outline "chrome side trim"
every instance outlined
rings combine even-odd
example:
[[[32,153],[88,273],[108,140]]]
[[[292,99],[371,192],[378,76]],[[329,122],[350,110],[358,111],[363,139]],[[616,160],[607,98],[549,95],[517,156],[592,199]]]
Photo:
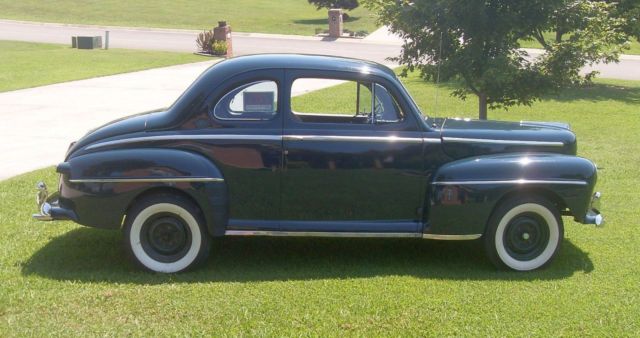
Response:
[[[585,181],[573,180],[537,180],[520,179],[516,180],[479,180],[475,181],[471,180],[467,181],[439,181],[431,183],[437,185],[480,185],[503,184],[553,184],[576,185],[585,185],[589,184]]]
[[[374,142],[387,142],[391,143],[395,142],[414,143],[423,143],[423,138],[398,137],[392,136],[349,136],[327,135],[284,135],[283,139],[287,141],[336,141],[359,142],[363,141]]]
[[[487,139],[469,138],[447,137],[443,137],[444,141],[454,142],[471,143],[485,143],[498,144],[521,145],[527,145],[550,146],[557,146],[559,147],[564,145],[564,142],[544,141],[531,141],[509,140]]]
[[[299,231],[301,232],[293,231],[269,231],[247,230],[227,230],[224,235],[231,236],[270,236],[293,237],[354,237],[377,238],[419,238],[423,235],[419,233],[383,233],[361,232],[317,232]]]
[[[138,137],[116,140],[97,143],[87,146],[86,150],[116,145],[143,142],[162,141],[185,140],[256,140],[279,141],[283,140],[281,135],[249,135],[227,134],[210,134],[208,135],[164,135],[154,136]]]
[[[156,178],[101,178],[79,179],[70,179],[69,181],[72,183],[138,183],[161,182],[222,182],[225,180],[221,178],[195,177],[177,177],[169,178],[160,177]]]
[[[383,233],[361,232],[314,232],[276,231],[241,230],[227,230],[224,235],[231,236],[268,236],[291,237],[333,237],[386,238],[417,238],[443,240],[472,240],[480,238],[482,234],[458,235],[422,234],[423,233]]]
[[[380,142],[397,142],[420,143],[424,142],[433,143],[440,143],[440,139],[426,138],[417,138],[386,136],[349,136],[327,135],[252,135],[226,134],[211,134],[209,135],[168,135],[150,136],[129,138],[103,142],[92,144],[86,147],[87,150],[95,149],[110,146],[133,143],[144,142],[163,141],[186,140],[249,140],[280,141],[284,140],[293,141],[299,140],[320,141],[352,141],[357,142],[361,141]]]
[[[483,235],[482,234],[478,234],[458,235],[436,234],[423,234],[422,237],[424,239],[445,240],[474,240],[479,238]]]

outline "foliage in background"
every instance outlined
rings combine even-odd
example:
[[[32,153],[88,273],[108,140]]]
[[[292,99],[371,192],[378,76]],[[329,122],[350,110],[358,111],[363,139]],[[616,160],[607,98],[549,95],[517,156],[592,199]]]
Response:
[[[204,31],[198,34],[197,38],[196,39],[196,43],[199,51],[200,51],[207,54],[213,54],[212,48],[212,44],[215,42],[214,37],[214,32],[211,30],[207,31]]]
[[[346,10],[353,10],[359,6],[358,0],[308,0],[309,3],[315,5],[318,10],[323,8],[330,9],[340,8]]]
[[[615,8],[612,14],[617,17],[625,18],[626,22],[624,29],[627,34],[634,37],[640,41],[640,0],[607,0],[607,2],[614,4]]]
[[[406,70],[418,69],[426,80],[452,80],[459,84],[452,94],[464,100],[470,93],[478,97],[478,112],[481,119],[487,119],[487,108],[506,108],[516,105],[530,105],[545,94],[563,89],[570,85],[588,83],[596,73],[581,74],[580,70],[585,66],[600,62],[606,63],[618,61],[620,53],[627,45],[627,19],[614,15],[615,5],[600,1],[578,0],[546,0],[507,2],[498,0],[481,1],[451,0],[394,1],[378,0],[366,0],[366,5],[377,13],[380,23],[388,25],[392,32],[400,35],[405,41],[400,55],[393,60],[407,66]],[[520,49],[520,40],[538,40],[545,48],[545,54],[534,60],[525,52]],[[545,31],[557,32],[552,42],[545,38]]]
[[[308,0],[309,3],[315,5],[318,10],[323,8],[330,9],[342,9],[347,11],[351,11],[359,6],[358,0]],[[342,15],[344,21],[351,17],[344,11]]]

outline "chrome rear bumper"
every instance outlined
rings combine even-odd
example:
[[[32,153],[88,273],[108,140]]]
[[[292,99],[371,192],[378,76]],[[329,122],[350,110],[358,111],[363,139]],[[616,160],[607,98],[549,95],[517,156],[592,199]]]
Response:
[[[600,212],[600,202],[602,194],[600,192],[596,192],[593,196],[590,205],[589,210],[585,216],[583,223],[588,224],[594,224],[598,227],[602,227],[606,224],[603,216]]]
[[[59,206],[57,193],[53,195],[49,196],[47,187],[44,182],[38,182],[36,187],[38,191],[36,197],[39,213],[32,214],[32,218],[39,221],[68,220],[77,220],[76,214],[72,210],[63,208]]]

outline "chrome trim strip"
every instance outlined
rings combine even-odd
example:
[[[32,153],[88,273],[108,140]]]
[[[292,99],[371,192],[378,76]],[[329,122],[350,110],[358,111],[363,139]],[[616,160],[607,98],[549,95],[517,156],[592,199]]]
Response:
[[[281,135],[250,135],[228,134],[210,134],[208,135],[164,135],[154,136],[138,137],[122,139],[97,143],[90,145],[86,148],[87,150],[109,146],[122,144],[142,142],[162,141],[183,140],[256,140],[279,141],[283,140]]]
[[[183,140],[254,140],[277,141],[287,140],[290,141],[302,140],[317,141],[348,141],[395,142],[399,142],[420,143],[424,142],[433,143],[440,143],[440,139],[402,137],[388,136],[349,136],[327,135],[250,135],[228,134],[211,134],[209,135],[168,135],[150,136],[129,138],[103,142],[92,144],[86,147],[87,150],[116,145],[143,142]]]
[[[392,136],[350,136],[328,135],[284,135],[283,139],[287,141],[342,141],[359,142],[363,141],[378,142],[396,142],[419,143],[423,143],[423,138],[398,137]]]
[[[476,234],[458,235],[436,234],[423,234],[422,237],[424,239],[445,240],[474,240],[479,238],[483,235],[481,234]]]
[[[384,233],[362,232],[314,232],[302,231],[298,232],[294,231],[270,231],[248,230],[227,230],[225,233],[226,236],[267,236],[290,237],[349,237],[372,238],[417,238],[443,240],[474,240],[480,238],[482,234],[456,235],[426,234],[418,233]]]
[[[439,181],[431,183],[437,185],[479,185],[502,184],[554,184],[577,185],[585,185],[589,184],[585,181],[573,180],[537,180],[520,179],[516,180],[479,180],[475,181],[471,180],[467,181]]]
[[[301,232],[293,231],[270,231],[248,230],[227,230],[224,235],[231,236],[271,236],[294,237],[354,237],[377,238],[387,237],[388,238],[419,238],[423,235],[419,233],[384,233],[362,232],[319,232],[299,231]]]
[[[545,141],[532,141],[508,140],[486,139],[470,138],[448,137],[443,137],[443,141],[456,142],[481,143],[501,144],[518,145],[528,145],[551,146],[563,146],[564,144],[563,142]]]
[[[222,182],[225,180],[221,178],[195,177],[183,177],[163,178],[157,177],[159,178],[103,178],[81,179],[70,179],[69,181],[72,183],[138,183],[161,182]]]

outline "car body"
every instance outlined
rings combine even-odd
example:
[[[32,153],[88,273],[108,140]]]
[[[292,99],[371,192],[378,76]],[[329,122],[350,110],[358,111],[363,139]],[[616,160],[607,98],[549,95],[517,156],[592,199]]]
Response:
[[[209,68],[166,110],[145,113],[115,121],[96,129],[70,145],[64,161],[56,167],[60,174],[59,193],[47,197],[46,186],[40,185],[40,213],[33,216],[42,220],[70,220],[86,226],[125,230],[125,244],[135,261],[148,270],[174,273],[191,267],[206,257],[210,244],[209,237],[262,235],[283,236],[396,237],[456,240],[484,239],[489,257],[499,266],[528,271],[545,265],[555,256],[563,237],[561,214],[571,216],[578,222],[601,225],[603,220],[597,204],[601,194],[594,192],[597,170],[592,161],[576,156],[577,144],[575,135],[566,124],[539,122],[507,122],[425,117],[391,69],[375,63],[338,57],[282,54],[245,56],[222,61]]]

